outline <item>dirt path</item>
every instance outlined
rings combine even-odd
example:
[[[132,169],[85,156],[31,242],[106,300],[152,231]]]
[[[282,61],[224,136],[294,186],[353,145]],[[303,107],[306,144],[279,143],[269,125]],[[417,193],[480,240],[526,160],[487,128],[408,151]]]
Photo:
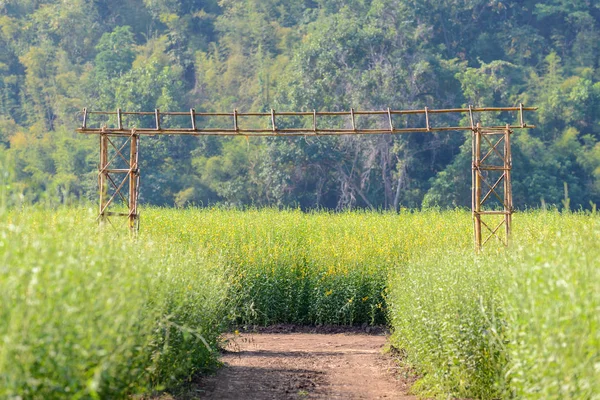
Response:
[[[262,333],[260,334],[243,334],[234,337],[229,343],[222,360],[226,365],[214,376],[205,378],[196,390],[200,398],[233,400],[244,399],[415,399],[415,397],[405,395],[408,383],[395,377],[395,366],[390,358],[381,354],[381,348],[385,345],[386,339],[383,335],[350,334]]]

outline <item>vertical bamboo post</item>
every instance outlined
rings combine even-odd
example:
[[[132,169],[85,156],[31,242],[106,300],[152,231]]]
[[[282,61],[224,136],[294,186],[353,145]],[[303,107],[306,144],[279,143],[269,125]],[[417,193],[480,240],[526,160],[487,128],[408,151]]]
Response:
[[[512,132],[509,125],[507,125],[505,130],[504,145],[504,172],[505,176],[504,181],[504,201],[505,223],[506,244],[508,247],[511,233],[511,228],[513,207],[512,188],[511,176],[512,164],[511,145],[510,141]]]
[[[83,112],[82,129],[87,129],[87,123],[88,115],[87,108],[85,108],[84,107]]]
[[[159,131],[161,130],[160,109],[155,109],[155,118],[156,130]]]
[[[475,247],[476,251],[480,251],[482,244],[481,221],[481,177],[480,173],[481,153],[481,128],[480,123],[478,123],[473,133],[473,151],[472,174],[473,183],[472,202],[472,210],[474,222]]]
[[[117,110],[117,122],[118,130],[122,130],[123,128],[122,111],[119,107]]]
[[[135,133],[135,130],[132,130],[130,138],[130,145],[129,178],[129,216],[128,214],[129,222],[129,227],[132,233],[135,233],[136,227],[136,221],[138,217],[137,209],[138,179],[139,172],[138,167],[138,147],[139,135]]]
[[[197,130],[196,123],[196,112],[194,108],[190,109],[191,122],[192,126],[192,130],[195,131]]]
[[[107,201],[107,190],[108,170],[107,172],[108,164],[108,136],[104,133],[100,133],[100,153],[99,174],[98,178],[99,188],[99,218],[101,224],[105,221],[105,209]]]

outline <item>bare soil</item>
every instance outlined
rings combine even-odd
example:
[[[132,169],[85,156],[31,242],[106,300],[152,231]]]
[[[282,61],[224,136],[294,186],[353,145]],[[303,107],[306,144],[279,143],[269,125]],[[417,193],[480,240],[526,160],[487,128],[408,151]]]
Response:
[[[406,394],[410,385],[410,380],[402,376],[401,371],[390,356],[381,353],[386,343],[386,336],[380,332],[368,334],[355,332],[335,333],[298,333],[294,330],[306,331],[306,328],[291,329],[285,325],[257,333],[232,334],[227,336],[227,344],[222,359],[225,366],[212,376],[204,377],[189,388],[184,395],[174,397],[162,395],[159,399],[221,399],[228,400],[275,399],[279,400],[294,399],[417,399]]]

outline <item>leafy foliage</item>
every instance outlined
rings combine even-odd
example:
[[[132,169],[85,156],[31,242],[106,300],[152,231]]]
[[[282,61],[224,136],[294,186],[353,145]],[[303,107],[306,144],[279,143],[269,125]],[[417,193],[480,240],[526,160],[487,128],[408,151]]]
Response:
[[[538,128],[515,136],[514,157],[514,194],[518,208],[561,203],[567,186],[573,209],[600,202],[600,112],[600,9],[595,2],[562,0],[507,2],[475,0],[446,3],[432,0],[271,1],[243,0],[111,0],[63,2],[52,0],[9,1],[0,3],[0,143],[20,168],[12,175],[26,198],[36,202],[48,196],[60,201],[95,197],[93,165],[97,152],[90,140],[72,137],[82,108],[109,110],[184,110],[190,108],[208,111],[320,110],[451,107],[469,104],[490,106],[524,104],[540,106],[532,121]],[[145,139],[142,143],[142,200],[152,204],[196,204],[277,205],[335,209],[359,207],[396,210],[405,207],[469,205],[468,143],[460,133],[384,137],[277,140],[256,140],[245,146],[240,140],[218,144],[213,140]],[[364,120],[364,124],[375,126],[382,121]],[[153,122],[141,119],[138,126]],[[407,119],[395,123],[407,126]]]

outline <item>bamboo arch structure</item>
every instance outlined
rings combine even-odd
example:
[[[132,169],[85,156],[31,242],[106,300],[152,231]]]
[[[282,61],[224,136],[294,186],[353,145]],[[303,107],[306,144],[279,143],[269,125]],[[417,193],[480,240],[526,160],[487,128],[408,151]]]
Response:
[[[138,201],[140,184],[139,155],[140,136],[166,135],[263,137],[268,136],[323,136],[422,133],[449,131],[472,131],[472,209],[475,247],[478,252],[493,237],[508,246],[511,232],[513,208],[511,173],[512,169],[511,136],[515,129],[528,129],[536,126],[525,124],[524,112],[535,111],[536,107],[525,107],[521,104],[517,107],[475,107],[448,109],[431,109],[363,111],[358,110],[326,112],[313,110],[312,112],[256,112],[242,113],[235,110],[230,113],[215,113],[197,112],[193,109],[183,112],[162,112],[158,110],[144,112],[108,111],[95,111],[83,110],[82,126],[76,130],[80,133],[98,135],[100,140],[100,159],[98,171],[99,197],[99,221],[105,221],[114,216],[128,217],[128,225],[133,233],[139,229]],[[494,126],[483,126],[475,121],[474,115],[483,113],[514,113],[518,123]],[[432,124],[432,117],[439,114],[454,114],[458,116],[468,116],[469,125],[465,126],[441,126]],[[183,118],[189,121],[186,127],[163,127],[165,119]],[[345,128],[325,128],[323,118],[342,118]],[[419,124],[401,127],[395,124],[396,119],[416,116]],[[153,127],[136,127],[130,124],[124,124],[124,119],[152,121]],[[377,118],[377,127],[373,128],[373,121],[366,127],[360,124],[359,118]],[[210,126],[217,119],[228,120],[226,127]],[[126,211],[110,211],[121,199]],[[291,118],[301,122],[302,127],[288,127]],[[199,119],[207,123],[199,126]]]

